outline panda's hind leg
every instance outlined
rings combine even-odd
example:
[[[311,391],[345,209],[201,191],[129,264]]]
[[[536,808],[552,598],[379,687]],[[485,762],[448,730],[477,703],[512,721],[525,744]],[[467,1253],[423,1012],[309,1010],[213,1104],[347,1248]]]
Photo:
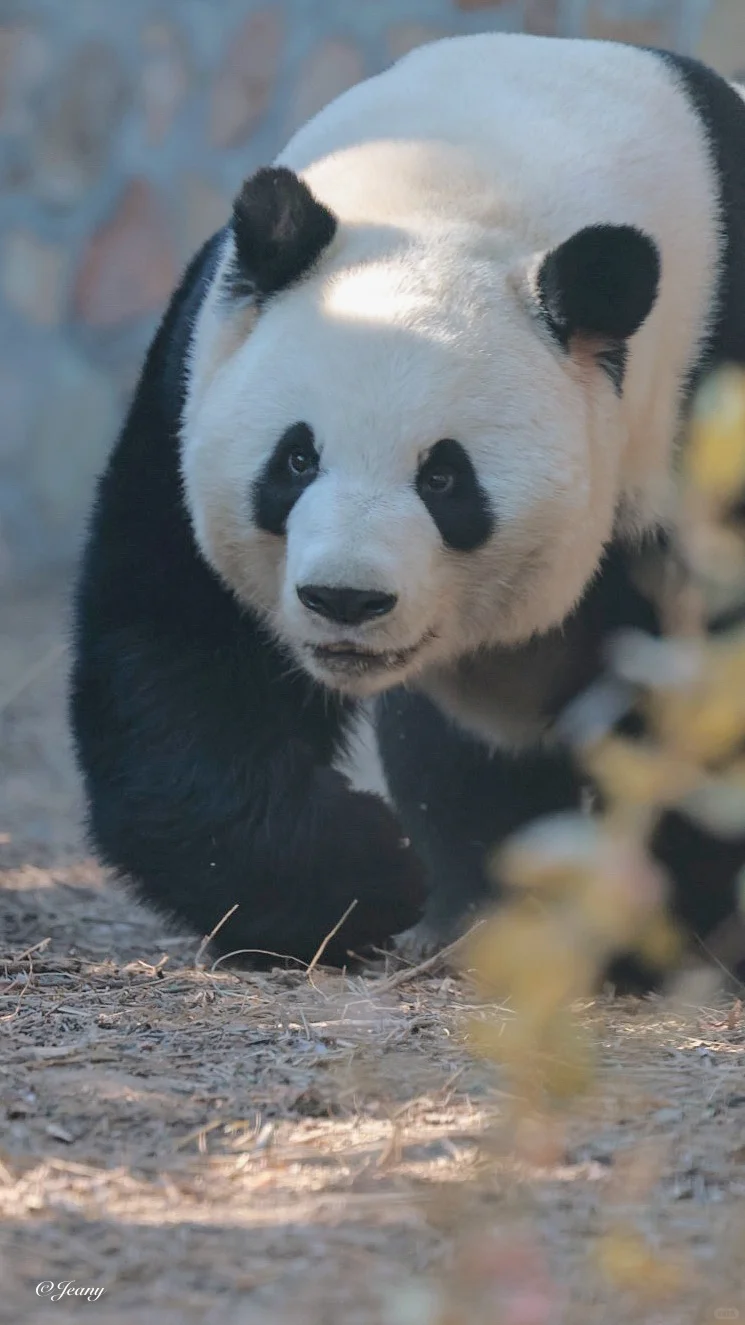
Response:
[[[720,968],[738,981],[745,979],[745,931],[738,900],[738,882],[745,867],[745,836],[734,838],[717,838],[679,813],[668,812],[661,819],[651,845],[654,854],[666,870],[671,883],[671,903],[673,914],[699,950],[714,960]]]
[[[375,717],[378,745],[388,789],[405,832],[426,869],[429,895],[424,921],[416,929],[413,944],[420,953],[453,940],[468,926],[468,919],[499,892],[488,865],[492,852],[512,832],[541,815],[579,807],[581,794],[578,780],[568,755],[558,751],[539,750],[517,754],[492,750],[454,724],[428,699],[414,692],[398,690],[385,695],[377,704]]]

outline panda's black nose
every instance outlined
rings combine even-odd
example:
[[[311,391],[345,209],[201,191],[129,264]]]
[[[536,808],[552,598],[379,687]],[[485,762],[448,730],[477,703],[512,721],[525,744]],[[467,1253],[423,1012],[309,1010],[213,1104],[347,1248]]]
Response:
[[[336,587],[313,585],[304,585],[297,588],[298,598],[308,610],[337,623],[355,626],[372,619],[384,616],[391,612],[397,601],[396,595],[379,591],[346,587]]]

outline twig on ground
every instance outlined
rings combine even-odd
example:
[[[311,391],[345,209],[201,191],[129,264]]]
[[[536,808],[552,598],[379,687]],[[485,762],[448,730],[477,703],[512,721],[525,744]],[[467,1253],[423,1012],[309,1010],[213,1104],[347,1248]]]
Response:
[[[480,920],[456,940],[418,964],[400,971],[380,982],[376,982],[374,987],[376,993],[386,993],[435,968],[443,962],[455,951],[464,944],[485,922]]]
[[[200,965],[201,958],[205,950],[214,937],[238,908],[239,904],[237,903],[231,907],[214,927],[210,933],[203,937],[195,956],[194,964],[197,969],[203,969]]]
[[[357,899],[354,899],[336,924],[323,940],[313,957],[307,968],[306,974],[310,977],[313,971],[319,962],[329,943],[336,935],[342,927],[346,920],[358,904]]]
[[[306,969],[306,963],[300,959],[287,954],[280,953],[275,951],[257,948],[231,950],[217,957],[210,968],[212,974],[220,964],[238,956],[268,956],[277,958],[280,962],[293,962],[300,967]]]

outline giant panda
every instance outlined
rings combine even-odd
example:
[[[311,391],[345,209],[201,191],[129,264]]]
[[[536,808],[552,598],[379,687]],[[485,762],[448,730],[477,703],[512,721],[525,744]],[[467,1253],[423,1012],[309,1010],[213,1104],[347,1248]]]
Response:
[[[186,271],[151,346],[125,424],[97,488],[75,599],[70,717],[87,798],[90,839],[100,858],[149,902],[245,960],[311,959],[323,944],[324,960],[337,964],[416,925],[441,942],[489,895],[488,853],[533,816],[574,806],[583,792],[557,717],[600,671],[606,637],[621,626],[659,630],[655,604],[639,589],[638,560],[671,548],[671,479],[692,393],[706,370],[723,361],[745,361],[745,104],[735,88],[693,59],[614,43],[484,34],[433,42],[341,96],[301,129],[275,161],[246,179],[226,226],[203,246]],[[654,846],[674,874],[683,918],[704,934],[726,914],[745,843],[712,844],[697,828],[668,815]],[[365,774],[355,750],[372,740]]]

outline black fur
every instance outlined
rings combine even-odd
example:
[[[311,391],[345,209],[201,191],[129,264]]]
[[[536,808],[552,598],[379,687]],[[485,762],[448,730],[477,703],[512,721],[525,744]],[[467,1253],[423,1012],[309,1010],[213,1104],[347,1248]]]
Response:
[[[417,491],[436,525],[445,545],[455,551],[470,552],[483,545],[492,534],[495,522],[488,497],[479,483],[470,458],[459,442],[444,438],[433,446],[417,476]],[[448,478],[449,486],[441,491],[433,485],[433,479],[439,478]]]
[[[435,927],[448,929],[464,908],[471,907],[494,891],[486,872],[486,854],[509,833],[541,814],[579,806],[582,784],[566,751],[541,748],[517,752],[494,751],[465,732],[424,698],[402,689],[379,699],[376,718],[381,754],[391,791],[408,833],[425,860],[433,886],[428,917]],[[562,627],[524,645],[502,651],[510,679],[517,662],[523,678],[536,677],[536,700],[541,722],[547,733],[569,703],[596,679],[605,665],[604,645],[609,636],[625,626],[659,634],[658,616],[633,582],[639,559],[617,544],[607,553],[602,569],[575,611]],[[551,660],[549,687],[540,678],[548,650]],[[499,651],[493,650],[495,686],[499,686]],[[655,539],[645,551],[657,551]]]
[[[426,918],[431,932],[444,940],[453,938],[468,913],[501,894],[490,860],[501,841],[538,816],[578,808],[587,782],[565,746],[532,747],[519,752],[493,750],[460,728],[424,697],[402,689],[383,697],[377,705],[378,742],[388,783],[405,829],[426,865],[431,889]],[[602,673],[607,640],[624,627],[659,636],[661,625],[655,610],[635,585],[638,553],[618,543],[609,550],[599,575],[563,628],[517,650],[526,673],[541,667],[547,648],[557,651],[557,688],[548,694],[542,715],[549,724],[561,714],[564,706]],[[672,910],[686,930],[705,938],[731,914],[735,905],[737,871],[745,862],[745,841],[717,841],[678,814],[665,815],[653,840],[652,851],[668,870],[673,881]],[[625,987],[646,987],[660,976],[620,952],[607,974]],[[654,556],[670,556],[663,539],[650,547]],[[632,732],[637,722],[633,713],[618,726]]]
[[[464,916],[498,894],[487,868],[489,855],[499,841],[540,814],[579,805],[580,785],[569,756],[561,751],[549,756],[533,751],[519,755],[493,750],[461,730],[424,696],[402,688],[385,695],[377,705],[378,740],[390,791],[413,844],[426,865],[431,890],[426,919],[433,934],[445,940],[453,937]]]
[[[235,245],[235,261],[226,281],[227,289],[233,296],[254,298],[260,303],[296,282],[310,271],[336,233],[337,222],[332,213],[315,198],[306,184],[289,169],[282,167],[264,167],[246,181],[233,206],[232,229]]]
[[[253,486],[251,495],[252,515],[258,527],[279,537],[285,533],[287,520],[294,505],[317,475],[319,459],[315,446],[312,429],[305,422],[298,422],[286,430]],[[305,458],[306,464],[302,470],[292,464],[295,456]]]
[[[406,829],[427,864],[433,889],[428,909],[432,924],[446,932],[494,888],[486,867],[487,851],[535,815],[578,805],[581,783],[566,754],[532,749],[519,755],[493,754],[422,699],[398,692],[380,705],[379,724],[382,760]],[[566,349],[577,331],[609,337],[610,364],[600,361],[620,388],[623,366],[623,338],[633,333],[651,307],[660,269],[653,246],[636,231],[613,227],[592,227],[548,255],[538,279],[539,298],[554,335]],[[720,191],[723,244],[719,289],[713,292],[713,315],[709,334],[690,384],[692,389],[706,370],[727,361],[745,364],[745,103],[723,79],[695,60],[659,50],[655,54],[674,72],[706,130]],[[737,873],[745,863],[745,839],[719,841],[677,814],[665,815],[655,835],[652,848],[674,879],[674,912],[702,939],[733,914]],[[577,690],[600,669],[606,637],[625,625],[658,634],[659,625],[631,582],[635,551],[618,543],[607,558],[599,576],[562,633],[562,668],[573,658]],[[551,634],[526,649],[526,666],[557,645]],[[622,961],[615,969],[625,979],[648,981],[655,974]],[[426,772],[426,794],[419,795],[423,768]],[[453,797],[453,785],[465,788],[465,795]],[[635,263],[641,262],[639,281],[635,275]],[[661,542],[659,556],[669,555]],[[571,698],[571,684],[562,699]]]
[[[745,102],[726,80],[702,63],[692,58],[667,51],[654,52],[678,78],[682,92],[687,97],[704,127],[718,184],[724,245],[721,259],[719,288],[716,294],[716,314],[692,382],[694,386],[706,369],[718,362],[729,361],[745,364]]]
[[[433,889],[428,909],[432,925],[446,931],[494,889],[486,868],[487,852],[532,816],[578,804],[582,785],[566,752],[535,749],[517,755],[494,753],[454,725],[424,699],[398,692],[379,705],[379,733],[385,769],[406,829],[427,864]],[[659,258],[653,244],[633,228],[598,226],[579,233],[546,257],[537,281],[539,301],[555,338],[566,349],[576,333],[608,339],[598,358],[619,391],[622,384],[625,339],[637,329],[652,306],[659,276]],[[745,364],[745,103],[723,79],[695,60],[658,50],[654,54],[675,74],[706,130],[719,188],[723,238],[720,284],[714,294],[711,330],[691,382],[693,388],[707,369],[727,360]],[[665,815],[655,836],[652,848],[673,877],[675,911],[698,936],[705,937],[733,912],[737,872],[745,862],[745,840],[720,842],[675,813]],[[548,719],[601,669],[605,639],[624,625],[658,633],[660,625],[633,584],[634,551],[619,543],[611,550],[598,577],[561,634],[562,693],[555,696]],[[553,633],[525,648],[525,668],[545,662],[545,651],[558,649]],[[624,964],[618,968],[623,975],[650,979],[652,974]],[[427,786],[420,796],[423,769]],[[669,555],[662,542],[659,557]],[[452,795],[455,785],[465,794]]]
[[[539,304],[554,337],[564,350],[569,351],[576,337],[599,342],[596,355],[599,364],[607,373],[617,393],[621,393],[626,359],[625,341],[638,330],[649,314],[656,299],[661,269],[658,248],[650,238],[632,226],[594,225],[580,230],[544,257],[538,272],[536,283]]]
[[[418,919],[423,895],[422,869],[386,805],[372,795],[355,794],[329,764],[342,744],[347,707],[298,671],[250,614],[243,612],[198,553],[180,492],[177,433],[183,402],[185,355],[192,321],[214,269],[222,236],[215,237],[191,264],[151,347],[129,415],[98,489],[75,600],[71,722],[88,800],[90,838],[100,857],[133,884],[144,898],[206,935],[237,902],[238,908],[214,941],[220,950],[267,949],[308,961],[354,899],[359,903],[325,953],[330,961],[343,962],[347,950],[382,941]]]

